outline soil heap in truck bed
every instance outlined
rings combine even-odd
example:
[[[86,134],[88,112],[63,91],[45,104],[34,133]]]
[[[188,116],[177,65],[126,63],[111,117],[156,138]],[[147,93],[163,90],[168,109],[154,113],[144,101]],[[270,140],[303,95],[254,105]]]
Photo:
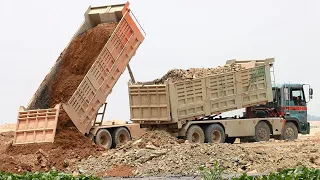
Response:
[[[27,171],[46,171],[53,167],[59,170],[72,166],[78,160],[89,157],[91,155],[97,155],[101,153],[102,148],[96,145],[77,130],[68,116],[63,110],[61,110],[58,121],[57,129],[54,143],[29,144],[13,146],[9,143],[2,152],[0,156],[0,162],[10,162],[13,167],[7,168],[7,164],[3,163],[0,163],[0,171],[20,172]],[[39,105],[47,108],[52,108],[57,104],[67,102],[71,97],[94,62],[102,49],[107,42],[118,23],[103,23],[105,24],[100,24],[75,38],[72,41],[66,50],[62,60],[61,65],[57,71],[54,79],[50,86],[47,87],[44,93],[47,97],[43,99],[42,98],[36,101],[44,103]]]
[[[164,84],[165,81],[170,80],[174,83],[174,82],[178,82],[188,80],[196,79],[208,76],[210,76],[227,73],[232,72],[239,71],[244,68],[239,64],[232,63],[234,64],[228,64],[224,66],[215,68],[191,68],[186,70],[182,69],[174,69],[170,70],[162,77],[161,78],[146,82],[139,82],[136,84],[143,84],[147,85],[158,84]]]

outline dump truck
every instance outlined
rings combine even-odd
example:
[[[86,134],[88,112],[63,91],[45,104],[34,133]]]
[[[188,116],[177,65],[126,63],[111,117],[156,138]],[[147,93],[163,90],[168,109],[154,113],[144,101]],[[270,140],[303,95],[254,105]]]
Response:
[[[105,104],[107,97],[111,92],[115,84],[121,75],[129,65],[130,61],[145,38],[145,33],[137,19],[129,7],[129,2],[124,4],[120,4],[92,7],[90,6],[85,13],[84,17],[84,21],[74,35],[66,47],[65,50],[69,47],[72,40],[84,33],[103,23],[118,23],[108,40],[99,53],[94,62],[69,100],[64,103],[56,104],[55,107],[48,107],[42,103],[47,99],[54,80],[62,65],[62,61],[66,55],[66,51],[62,52],[59,57],[42,82],[26,107],[22,106],[19,109],[15,134],[13,143],[14,145],[21,144],[35,143],[54,142],[57,124],[62,107],[78,130],[82,133],[88,135],[93,125],[101,125],[102,122],[95,121],[98,112],[101,106]],[[135,125],[129,124],[121,127],[123,128],[132,129]],[[138,131],[131,131],[132,134]]]
[[[163,128],[170,132],[186,139],[193,143],[216,142],[220,143],[227,142],[233,143],[237,137],[244,141],[252,140],[259,141],[268,141],[270,137],[293,140],[298,137],[298,133],[307,134],[310,132],[310,126],[307,120],[307,102],[304,90],[309,89],[309,101],[312,97],[313,91],[310,85],[302,84],[285,84],[278,86],[275,83],[274,68],[274,58],[271,58],[263,60],[241,61],[231,60],[226,63],[240,65],[243,69],[236,71],[207,76],[206,77],[178,82],[174,82],[167,81],[163,84],[156,84],[152,85],[129,83],[129,96],[131,119],[132,122],[140,124],[141,128],[155,129],[159,128]],[[219,116],[222,113],[243,108],[246,110],[241,117],[232,117],[226,118]]]

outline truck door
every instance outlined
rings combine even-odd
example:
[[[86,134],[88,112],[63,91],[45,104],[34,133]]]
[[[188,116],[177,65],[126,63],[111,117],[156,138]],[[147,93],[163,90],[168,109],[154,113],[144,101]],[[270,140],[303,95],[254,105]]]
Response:
[[[291,117],[295,117],[296,118],[301,122],[306,121],[307,119],[307,111],[306,102],[302,86],[301,88],[290,88],[290,97],[289,106],[287,107],[287,111],[289,112]]]

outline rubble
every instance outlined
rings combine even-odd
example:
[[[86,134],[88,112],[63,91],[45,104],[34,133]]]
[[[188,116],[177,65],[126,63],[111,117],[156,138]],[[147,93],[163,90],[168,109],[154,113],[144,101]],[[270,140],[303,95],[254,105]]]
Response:
[[[173,69],[169,71],[162,77],[158,79],[156,79],[152,81],[146,82],[137,82],[137,84],[143,84],[147,85],[158,84],[164,84],[165,81],[178,82],[188,80],[196,79],[208,76],[212,76],[215,75],[228,73],[235,72],[246,69],[239,64],[232,63],[234,64],[227,64],[224,66],[220,66],[216,68],[191,68],[186,70],[182,69]]]
[[[147,176],[193,175],[199,175],[199,167],[204,165],[208,167],[218,161],[221,166],[229,173],[266,173],[285,168],[294,167],[298,165],[305,165],[309,167],[320,167],[320,152],[315,150],[320,148],[320,144],[312,144],[307,142],[313,140],[298,140],[298,142],[286,142],[282,141],[276,142],[233,144],[200,144],[178,143],[179,140],[167,133],[162,131],[157,131],[153,132],[148,132],[140,139],[126,143],[116,149],[112,149],[108,151],[101,157],[91,157],[88,159],[80,161],[77,165],[91,173],[96,174],[107,171],[117,165],[126,165],[135,169],[134,176],[142,177]],[[162,136],[166,140],[161,140]]]

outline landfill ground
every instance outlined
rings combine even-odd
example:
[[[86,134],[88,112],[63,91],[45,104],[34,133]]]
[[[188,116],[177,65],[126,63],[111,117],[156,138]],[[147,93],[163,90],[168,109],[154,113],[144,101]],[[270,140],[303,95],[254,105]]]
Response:
[[[263,174],[301,165],[314,168],[320,168],[320,121],[311,121],[312,126],[310,135],[299,135],[298,140],[291,142],[272,140],[268,142],[250,143],[220,144],[190,144],[177,139],[162,131],[149,132],[145,134],[139,139],[131,141],[115,149],[107,150],[102,150],[98,153],[93,151],[90,157],[86,157],[81,156],[81,150],[77,149],[73,151],[71,146],[65,149],[53,149],[61,152],[63,159],[58,160],[63,164],[62,171],[75,174],[92,174],[102,177],[144,177],[144,179],[155,179],[159,178],[172,179],[188,179],[199,176],[198,168],[201,166],[206,166],[210,167],[215,161],[219,162],[229,175],[241,174],[245,172],[249,174]],[[58,158],[51,154],[52,149],[33,149],[34,155],[26,147],[25,151],[29,153],[17,152],[9,152],[13,149],[11,144],[13,136],[14,125],[5,125],[0,127],[0,170],[3,171],[19,173],[25,171],[49,171],[47,163],[51,162],[52,158]],[[63,157],[63,153],[70,154]]]

